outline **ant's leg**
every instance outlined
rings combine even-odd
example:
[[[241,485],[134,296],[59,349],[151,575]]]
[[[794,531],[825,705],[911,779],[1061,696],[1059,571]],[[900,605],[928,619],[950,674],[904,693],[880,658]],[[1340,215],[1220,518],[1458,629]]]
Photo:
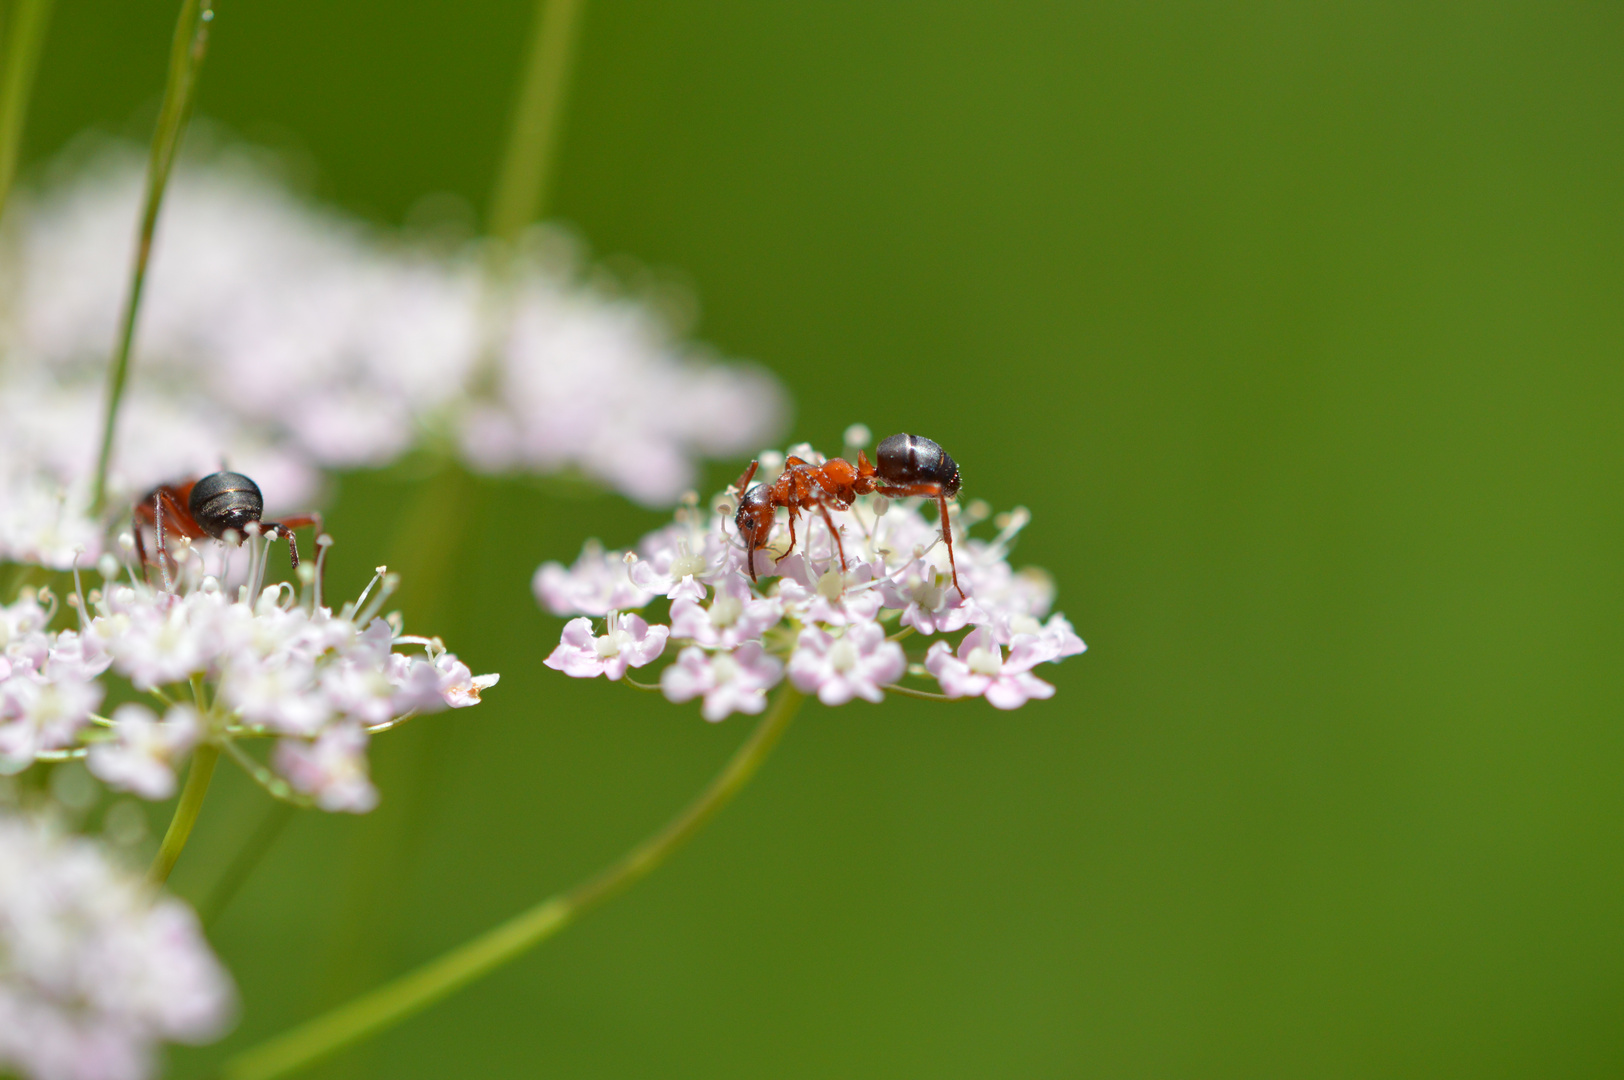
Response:
[[[944,493],[938,492],[937,497],[942,534],[948,551],[954,587],[958,590],[962,599],[966,599],[964,592],[958,581],[952,540],[950,518],[948,511],[947,498]]]
[[[276,525],[286,536],[290,549],[290,558],[293,570],[297,570],[300,561],[294,531],[301,528],[312,527],[318,540],[324,531],[324,524],[321,514],[314,512],[284,518]]]
[[[798,509],[794,504],[787,505],[790,537],[790,543],[784,554],[775,559],[775,563],[780,562],[792,553],[797,542],[795,528],[798,513]]]
[[[149,561],[147,556],[143,534],[144,530],[142,523],[138,515],[133,515],[132,520],[132,533],[143,583],[148,580]]]
[[[300,528],[313,527],[318,538],[324,530],[322,516],[318,513],[312,512],[285,518],[279,522],[262,522],[263,527],[268,530],[274,529],[289,542],[291,568],[297,570],[300,560],[294,531]]]
[[[287,517],[277,524],[283,529],[295,529],[313,527],[319,535],[323,530],[323,519],[319,513],[312,512],[304,514]]]
[[[171,535],[194,539],[201,539],[207,535],[198,525],[173,486],[167,486],[159,489],[156,498],[167,511],[168,517],[168,530]],[[160,560],[168,558],[168,564],[173,566],[177,575],[179,571],[179,561],[167,553],[167,545],[159,538]]]
[[[736,483],[736,487],[741,498],[746,491],[751,480],[755,474],[758,468],[759,460],[753,460]]]
[[[172,591],[169,569],[169,559],[163,529],[163,517],[165,494],[160,488],[154,495],[154,517],[155,539],[162,582],[166,592]]]
[[[965,594],[957,579],[956,564],[952,544],[951,527],[947,504],[947,498],[940,485],[935,483],[925,483],[916,485],[900,486],[885,486],[877,489],[879,493],[891,497],[902,497],[921,496],[934,497],[938,503],[942,536],[948,550],[954,585],[964,599]]]
[[[843,549],[843,543],[839,532],[834,523],[826,505],[819,504],[819,509],[828,528],[839,555],[842,574],[846,573],[847,565]]]
[[[277,539],[285,539],[289,547],[291,569],[297,571],[300,561],[295,533],[292,527],[286,522],[263,522],[259,523],[264,533],[272,543]]]

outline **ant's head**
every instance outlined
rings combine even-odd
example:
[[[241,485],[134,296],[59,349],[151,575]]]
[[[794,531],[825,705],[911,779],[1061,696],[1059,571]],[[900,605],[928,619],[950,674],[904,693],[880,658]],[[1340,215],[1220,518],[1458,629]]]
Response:
[[[742,537],[752,550],[764,544],[774,523],[775,509],[772,503],[770,485],[760,484],[752,488],[742,496],[734,521]]]
[[[748,490],[741,498],[738,510],[735,516],[735,523],[746,546],[747,560],[754,577],[754,555],[767,541],[775,520],[775,509],[772,503],[770,485],[760,484]]]
[[[260,490],[253,480],[241,474],[230,472],[219,472],[201,478],[193,485],[189,498],[188,510],[199,526],[214,539],[222,539],[229,530],[241,536],[246,536],[247,525],[260,522],[263,510],[263,498]]]
[[[956,497],[960,489],[960,468],[940,445],[926,438],[908,434],[896,434],[881,441],[876,449],[877,473],[887,483],[902,486],[936,483],[948,498]]]

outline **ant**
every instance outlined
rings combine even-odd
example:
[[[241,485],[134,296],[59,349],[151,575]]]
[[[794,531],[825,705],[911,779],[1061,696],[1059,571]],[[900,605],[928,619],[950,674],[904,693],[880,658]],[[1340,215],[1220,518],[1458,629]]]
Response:
[[[208,537],[223,541],[230,532],[240,538],[247,536],[249,525],[257,525],[270,540],[287,539],[292,569],[298,569],[299,554],[293,529],[314,525],[318,534],[322,531],[321,515],[313,513],[290,517],[278,522],[262,521],[263,496],[255,481],[240,473],[220,471],[200,478],[158,486],[133,507],[135,545],[142,565],[150,564],[143,540],[144,525],[154,531],[160,560],[168,558],[165,529],[193,539]]]
[[[754,553],[766,543],[779,505],[789,510],[790,550],[794,548],[796,519],[800,510],[817,510],[824,519],[835,542],[844,573],[846,565],[840,534],[829,513],[830,507],[847,511],[859,494],[877,494],[894,497],[923,496],[937,499],[942,535],[948,550],[954,587],[965,596],[957,578],[947,501],[960,490],[960,468],[938,443],[923,437],[901,433],[883,439],[876,449],[877,466],[860,450],[857,464],[836,457],[819,466],[793,456],[786,460],[784,470],[774,482],[748,487],[760,463],[753,460],[736,485],[742,496],[734,521],[746,545],[746,555],[752,580],[756,580]]]

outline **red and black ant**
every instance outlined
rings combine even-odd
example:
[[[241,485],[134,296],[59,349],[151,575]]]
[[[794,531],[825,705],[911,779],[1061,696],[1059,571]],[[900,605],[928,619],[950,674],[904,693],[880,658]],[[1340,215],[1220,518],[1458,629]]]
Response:
[[[313,525],[319,535],[323,529],[321,515],[313,513],[288,517],[279,522],[262,521],[264,501],[260,489],[252,479],[236,472],[222,471],[201,478],[157,487],[133,507],[135,545],[143,568],[154,560],[148,559],[143,538],[144,526],[153,529],[160,559],[170,559],[165,536],[166,530],[193,539],[208,537],[224,541],[231,532],[239,539],[247,537],[250,525],[256,525],[269,540],[287,539],[292,567],[297,571],[299,556],[294,530]]]
[[[818,510],[828,526],[840,556],[842,571],[846,569],[843,545],[828,509],[848,510],[858,495],[877,494],[893,497],[923,496],[937,499],[943,539],[947,545],[954,587],[964,596],[957,579],[947,501],[960,490],[960,468],[934,440],[903,433],[882,439],[876,450],[877,466],[860,450],[857,465],[836,457],[819,466],[792,456],[785,461],[785,469],[774,482],[748,487],[760,463],[753,460],[736,485],[742,497],[734,520],[746,545],[746,556],[752,580],[756,579],[754,555],[766,542],[774,522],[776,507],[788,508],[791,551],[795,543],[795,525],[799,510]]]

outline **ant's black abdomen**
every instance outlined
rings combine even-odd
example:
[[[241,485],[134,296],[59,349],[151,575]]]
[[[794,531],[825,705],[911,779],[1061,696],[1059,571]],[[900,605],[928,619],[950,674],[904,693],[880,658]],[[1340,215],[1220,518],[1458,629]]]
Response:
[[[261,521],[264,503],[261,491],[252,479],[234,472],[218,472],[199,479],[192,488],[188,502],[188,510],[199,525],[213,538],[222,539],[227,531],[233,531],[244,537],[248,524]]]
[[[959,467],[941,446],[928,438],[903,433],[888,437],[880,442],[876,450],[876,469],[880,478],[890,484],[902,486],[924,483],[940,484],[943,494],[950,498],[956,496],[960,488]]]

